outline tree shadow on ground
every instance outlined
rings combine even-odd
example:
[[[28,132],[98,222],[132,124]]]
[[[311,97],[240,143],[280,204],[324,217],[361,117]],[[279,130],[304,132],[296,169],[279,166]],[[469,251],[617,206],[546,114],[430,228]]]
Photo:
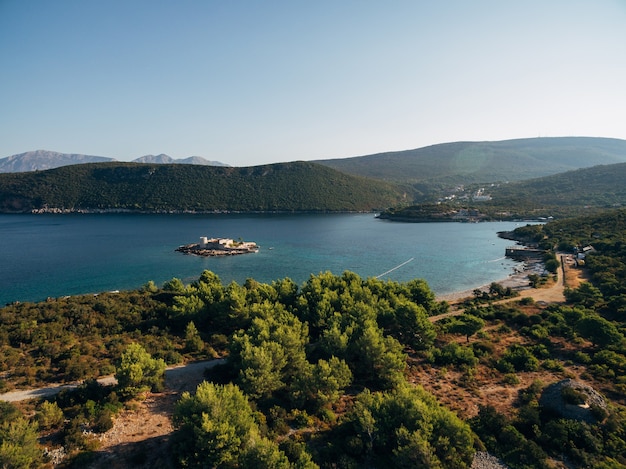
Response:
[[[137,442],[122,443],[108,448],[102,451],[96,451],[89,453],[83,453],[76,458],[69,467],[74,468],[105,469],[175,469],[176,467],[171,457],[170,444],[170,435],[164,435]]]

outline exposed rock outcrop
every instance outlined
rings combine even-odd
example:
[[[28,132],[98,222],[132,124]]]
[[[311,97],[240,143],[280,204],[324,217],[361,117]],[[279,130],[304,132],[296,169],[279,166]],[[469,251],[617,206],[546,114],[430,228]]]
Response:
[[[592,387],[580,382],[571,379],[567,379],[552,384],[545,388],[539,400],[540,405],[547,411],[553,412],[563,418],[585,421],[589,423],[593,423],[599,420],[607,411],[607,404],[604,398],[595,390]]]

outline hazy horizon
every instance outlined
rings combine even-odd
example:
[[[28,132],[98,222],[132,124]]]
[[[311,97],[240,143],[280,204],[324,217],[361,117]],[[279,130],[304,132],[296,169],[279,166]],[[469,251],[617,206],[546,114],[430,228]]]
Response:
[[[60,2],[7,0],[0,3],[0,57],[4,72],[0,77],[0,153],[3,157],[39,149],[108,157],[123,161],[164,153],[175,159],[197,156],[239,167],[288,161],[345,158],[460,141],[493,141],[538,137],[581,136],[626,139],[626,27],[626,4],[621,0],[500,2],[494,0],[429,2],[402,0],[388,4],[351,0],[343,2],[225,2],[190,0],[183,2],[87,2],[68,0]]]
[[[42,151],[64,154],[73,154],[92,157],[98,157],[111,158],[114,160],[122,162],[129,162],[146,157],[164,155],[171,158],[176,161],[187,159],[200,157],[208,161],[221,163],[234,167],[263,165],[268,164],[293,162],[298,161],[305,161],[328,160],[323,158],[312,158],[308,160],[287,160],[278,162],[268,161],[260,163],[254,163],[247,165],[233,165],[226,161],[213,160],[201,155],[184,155],[177,158],[162,152],[158,153],[144,154],[123,160],[107,155],[96,155],[77,152],[66,153],[48,149],[37,149],[35,150],[29,150],[11,155],[1,156],[0,154],[0,159],[33,152]],[[453,143],[469,142],[470,143],[491,143],[503,141],[518,140],[523,140],[537,138],[590,138],[615,139],[611,137],[569,136],[563,136],[561,137],[521,137],[516,139],[512,139],[495,141],[484,141],[472,140],[444,142],[428,145],[424,147],[410,148],[402,150],[395,150],[385,151],[364,155],[351,155],[339,156],[329,159],[340,159],[355,158],[383,153],[398,152],[414,150],[431,146],[443,145]],[[616,139],[617,140],[626,140],[626,139]]]

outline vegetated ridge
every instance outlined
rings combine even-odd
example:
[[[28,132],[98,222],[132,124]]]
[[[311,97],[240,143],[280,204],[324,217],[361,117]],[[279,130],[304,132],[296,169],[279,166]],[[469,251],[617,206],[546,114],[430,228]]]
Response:
[[[241,168],[182,165],[143,164],[114,162],[75,165],[39,172],[0,174],[0,211],[7,213],[20,213],[36,211],[86,211],[109,210],[164,211],[363,211],[378,210],[401,203],[404,193],[396,186],[388,183],[347,175],[323,166],[305,162],[288,163]]]
[[[570,171],[555,175],[508,184],[501,184],[494,188],[492,194],[494,203],[501,205],[519,204],[520,200],[536,206],[548,206],[552,205],[565,206],[609,207],[626,205],[626,162],[608,165],[602,165]]]
[[[487,142],[454,142],[433,145],[415,149],[336,159],[313,161],[349,174],[398,182],[448,184],[479,182],[514,181],[540,177],[580,168],[604,164],[626,162],[626,140],[590,137],[552,137],[548,138],[534,138]],[[20,172],[50,169],[61,166],[94,162],[117,161],[108,157],[61,153],[43,150],[38,150],[19,154],[0,159],[0,172]],[[218,161],[209,161],[201,157],[192,157],[174,160],[166,154],[143,156],[132,161],[143,163],[173,163],[229,166]]]
[[[100,162],[115,162],[115,158],[78,154],[70,154],[44,150],[37,150],[14,155],[0,159],[0,173],[39,171],[70,165]],[[146,155],[136,159],[132,162],[147,163],[172,164],[191,164],[217,166],[229,166],[225,164],[217,161],[209,161],[204,158],[198,156],[194,156],[182,159],[174,159],[167,155],[163,154],[157,155]]]
[[[400,182],[436,184],[461,184],[524,180],[602,164],[626,162],[626,141],[618,139],[585,137],[556,137],[552,138],[534,138],[487,142],[459,142],[439,144],[411,150],[388,152],[349,158],[322,160],[316,162],[349,174]]]
[[[491,219],[495,220],[546,217],[560,217],[577,215],[584,211],[590,214],[597,211],[617,207],[626,206],[626,162],[608,165],[601,165],[530,180],[486,185],[471,185],[450,194],[442,200],[389,210],[380,215],[384,218],[407,221],[464,221],[469,218],[478,220]]]

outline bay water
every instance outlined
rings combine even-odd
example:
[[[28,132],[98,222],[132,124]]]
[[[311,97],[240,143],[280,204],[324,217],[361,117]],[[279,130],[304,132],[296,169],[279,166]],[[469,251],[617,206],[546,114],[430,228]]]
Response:
[[[369,214],[80,214],[47,215],[0,215],[0,305],[16,301],[39,301],[51,297],[137,288],[152,280],[159,286],[175,277],[186,283],[196,280],[204,269],[215,272],[225,285],[233,281],[243,283],[248,277],[266,283],[288,277],[301,286],[312,274],[328,271],[339,274],[349,269],[363,277],[377,277],[403,282],[416,278],[425,279],[437,296],[468,290],[508,277],[516,263],[504,257],[505,248],[512,242],[498,238],[497,232],[510,230],[521,224],[510,222],[462,223],[402,223],[380,220]],[[260,247],[259,253],[222,257],[201,257],[185,255],[175,251],[178,246],[198,242],[201,236],[230,238],[256,242]]]

